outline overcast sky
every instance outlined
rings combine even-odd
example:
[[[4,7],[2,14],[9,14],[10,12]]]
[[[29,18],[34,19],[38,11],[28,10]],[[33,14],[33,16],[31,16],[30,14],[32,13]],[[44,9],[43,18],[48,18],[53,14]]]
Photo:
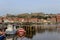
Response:
[[[20,13],[24,13],[29,12],[27,13],[35,12],[39,12],[52,13],[60,13],[60,0],[0,0],[0,15],[5,15],[7,13],[15,14],[16,12],[16,14]]]

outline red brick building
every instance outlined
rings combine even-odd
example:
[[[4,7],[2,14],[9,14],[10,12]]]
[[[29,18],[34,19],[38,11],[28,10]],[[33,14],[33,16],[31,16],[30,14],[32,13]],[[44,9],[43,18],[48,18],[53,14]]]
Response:
[[[38,18],[31,18],[30,17],[29,22],[37,23],[39,21]]]
[[[48,18],[47,21],[50,21],[52,23],[56,23],[56,18],[54,17],[50,18]]]
[[[60,22],[60,14],[57,14],[56,16],[56,20],[59,24]]]
[[[24,18],[24,22],[31,22],[35,23],[39,21],[39,19],[37,18]]]
[[[24,18],[17,18],[17,21],[22,22],[24,22]]]

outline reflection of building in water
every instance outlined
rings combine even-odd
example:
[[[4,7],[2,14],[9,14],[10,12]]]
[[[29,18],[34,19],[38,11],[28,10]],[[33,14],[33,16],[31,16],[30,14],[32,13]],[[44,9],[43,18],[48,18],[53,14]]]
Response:
[[[33,27],[23,26],[23,27],[26,31],[26,37],[29,38],[33,38],[33,37],[36,33],[35,28]]]
[[[41,27],[38,27],[36,31],[37,33],[41,33],[45,32],[45,29],[41,29]]]

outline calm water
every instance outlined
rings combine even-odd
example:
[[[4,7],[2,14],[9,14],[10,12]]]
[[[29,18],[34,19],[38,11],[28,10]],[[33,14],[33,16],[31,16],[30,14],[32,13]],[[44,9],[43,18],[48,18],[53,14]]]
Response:
[[[33,36],[32,40],[60,40],[60,32],[56,31],[46,31],[42,33],[35,33],[37,34]],[[60,30],[59,29],[59,31],[60,31]]]
[[[26,30],[26,34],[25,38],[21,39],[24,40],[60,40],[60,29],[49,29],[49,30],[37,28],[37,29],[33,27],[34,28],[30,27],[32,28],[29,27],[25,28],[27,27],[22,27]],[[9,38],[10,38],[10,37],[9,36]]]
[[[29,38],[32,40],[60,40],[60,30],[40,30],[35,33],[31,33],[28,35],[27,33],[27,38]],[[28,40],[29,40],[30,39],[28,39]]]

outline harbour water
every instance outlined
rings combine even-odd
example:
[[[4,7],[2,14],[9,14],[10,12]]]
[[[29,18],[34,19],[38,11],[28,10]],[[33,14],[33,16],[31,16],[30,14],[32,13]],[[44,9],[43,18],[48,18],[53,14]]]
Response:
[[[23,27],[26,30],[26,36],[25,36],[25,39],[23,38],[22,40],[60,40],[60,28],[55,28],[55,29],[42,29],[40,27],[36,29],[35,27],[27,27],[27,26]],[[10,36],[8,36],[8,38],[6,40],[8,39],[9,40],[10,39],[10,40],[13,40],[15,36],[11,37],[11,35]],[[26,27],[27,27],[27,28]]]

